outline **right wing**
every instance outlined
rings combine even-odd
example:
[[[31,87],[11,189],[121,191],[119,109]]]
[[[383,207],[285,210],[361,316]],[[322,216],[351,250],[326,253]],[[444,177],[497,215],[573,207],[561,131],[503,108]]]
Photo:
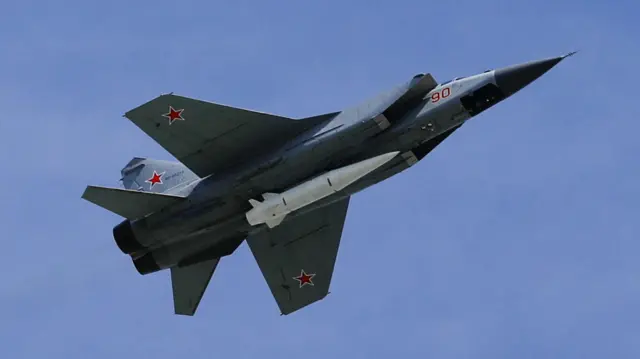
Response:
[[[349,197],[291,219],[272,229],[260,232],[247,238],[247,242],[278,305],[282,314],[289,314],[322,299],[328,294],[349,202]]]
[[[285,142],[300,133],[324,121],[333,113],[300,120],[217,104],[166,93],[128,112],[124,115],[172,155],[201,178],[253,157]]]

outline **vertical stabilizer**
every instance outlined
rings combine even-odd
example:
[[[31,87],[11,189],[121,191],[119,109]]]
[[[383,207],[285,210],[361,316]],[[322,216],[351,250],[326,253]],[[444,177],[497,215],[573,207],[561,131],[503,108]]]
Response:
[[[181,163],[143,158],[135,157],[120,171],[122,176],[121,180],[125,189],[136,190],[157,193],[163,193],[181,184],[193,181],[200,178]]]
[[[175,314],[191,316],[194,315],[205,292],[211,278],[219,262],[217,258],[185,267],[175,267],[171,268],[171,278],[173,291],[174,305],[174,310]]]

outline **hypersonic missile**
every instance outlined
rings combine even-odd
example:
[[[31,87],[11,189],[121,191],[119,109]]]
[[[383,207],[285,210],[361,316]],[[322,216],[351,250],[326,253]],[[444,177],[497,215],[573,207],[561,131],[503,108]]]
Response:
[[[395,157],[399,151],[384,154],[327,172],[308,181],[302,183],[279,194],[275,193],[264,193],[262,196],[265,201],[261,202],[253,199],[248,200],[253,208],[245,214],[250,225],[254,226],[265,223],[270,229],[280,224],[287,214],[313,203],[341,190],[385,164]]]

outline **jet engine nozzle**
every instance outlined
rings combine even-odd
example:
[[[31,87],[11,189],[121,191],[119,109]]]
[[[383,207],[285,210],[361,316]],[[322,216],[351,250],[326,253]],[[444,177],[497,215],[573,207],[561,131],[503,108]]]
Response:
[[[151,252],[143,255],[143,256],[133,259],[133,263],[135,267],[139,274],[144,275],[156,272],[162,269],[157,263]]]
[[[131,222],[129,220],[125,220],[113,228],[113,235],[116,243],[122,252],[126,254],[130,254],[145,248],[136,238],[132,228]]]

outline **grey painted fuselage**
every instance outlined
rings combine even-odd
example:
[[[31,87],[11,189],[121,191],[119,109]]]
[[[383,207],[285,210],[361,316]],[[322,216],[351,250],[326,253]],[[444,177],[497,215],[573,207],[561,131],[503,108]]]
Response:
[[[394,102],[398,96],[412,86],[415,79],[356,107],[337,113],[276,149],[264,152],[256,147],[254,159],[239,164],[221,174],[214,173],[206,177],[180,184],[166,193],[187,196],[188,200],[132,222],[132,228],[137,238],[145,238],[149,246],[133,257],[140,257],[152,252],[157,264],[165,268],[174,265],[182,258],[207,250],[212,258],[227,253],[225,248],[246,235],[267,229],[264,225],[253,227],[246,220],[245,213],[251,209],[248,200],[267,192],[281,192],[320,173],[385,153],[396,151],[401,153],[397,158],[339,192],[293,213],[284,220],[291,220],[298,215],[312,211],[349,196],[405,170],[420,160],[440,142],[469,119],[506,98],[537,78],[560,61],[563,57],[486,72],[440,84],[400,117],[394,120],[386,127],[371,119]]]

